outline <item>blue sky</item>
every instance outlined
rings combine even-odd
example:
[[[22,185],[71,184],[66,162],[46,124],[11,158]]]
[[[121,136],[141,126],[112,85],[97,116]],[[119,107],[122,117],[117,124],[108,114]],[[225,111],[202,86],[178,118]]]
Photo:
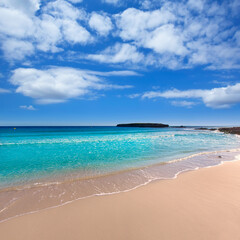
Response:
[[[180,1],[148,0],[121,1],[117,0],[61,0],[46,1],[36,0],[1,0],[0,5],[0,125],[112,125],[124,122],[161,122],[173,125],[240,125],[240,83],[239,79],[240,61],[240,4],[239,0],[225,1],[189,0]]]

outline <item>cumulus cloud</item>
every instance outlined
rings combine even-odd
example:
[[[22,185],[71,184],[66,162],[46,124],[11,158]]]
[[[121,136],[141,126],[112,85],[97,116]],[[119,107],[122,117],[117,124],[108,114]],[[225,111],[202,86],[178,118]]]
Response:
[[[107,16],[102,15],[97,13],[92,13],[89,21],[89,25],[92,29],[96,30],[99,34],[104,36],[108,35],[108,34],[113,27],[112,24],[111,19]]]
[[[41,13],[37,16],[35,15],[36,11],[40,9],[40,1],[36,0],[25,0],[21,1],[13,0],[5,0],[0,3],[0,35],[1,47],[8,60],[20,60],[28,56],[33,55],[36,50],[47,52],[55,53],[63,50],[60,45],[62,45],[66,42],[72,44],[80,44],[84,45],[93,42],[93,38],[91,35],[81,23],[87,22],[87,13],[83,10],[75,7],[67,1],[63,0],[50,1],[45,6],[41,8]],[[18,49],[16,55],[9,53],[14,51],[14,49]],[[11,45],[15,46],[11,52]]]
[[[24,13],[18,10],[3,7],[2,8],[0,4],[0,33],[5,36],[9,36],[13,37],[22,38],[31,37],[34,32],[34,25],[32,19]]]
[[[13,39],[8,39],[8,40],[4,42],[2,46],[4,50],[5,57],[10,60],[20,60],[24,58],[26,56],[32,55],[34,51],[34,48],[31,42]]]
[[[58,43],[60,43],[63,39],[63,35],[60,28],[61,24],[59,22],[55,21],[53,17],[49,15],[44,15],[41,20],[36,21],[36,31],[34,36],[36,43],[36,48],[44,52],[53,52],[53,53],[61,51],[61,48],[57,47]]]
[[[47,4],[43,9],[45,14],[50,14],[48,15],[54,16],[55,19],[70,19],[74,20],[78,19],[82,19],[84,18],[86,13],[82,10],[75,7],[71,4],[64,0],[55,0],[57,1],[52,1]]]
[[[126,8],[115,14],[100,12],[88,12],[79,5],[74,5],[82,0],[54,0],[50,1],[30,0],[1,0],[0,5],[0,44],[5,57],[8,56],[7,60],[21,60],[32,55],[38,51],[52,54],[43,56],[51,58],[54,53],[65,52],[71,47],[72,51],[82,56],[79,46],[81,44],[81,51],[87,56],[87,60],[117,64],[126,62],[136,65],[142,64],[149,65],[159,68],[180,69],[202,66],[208,69],[240,69],[240,29],[237,23],[240,9],[239,1],[224,1],[186,0],[177,1],[141,0],[133,2],[136,8]],[[9,48],[5,48],[9,39],[25,46],[18,48],[17,57],[9,53]],[[113,4],[122,4],[120,0],[102,0],[102,2]],[[91,54],[91,48],[83,48],[92,43],[97,54]],[[105,36],[99,42],[99,36]]]
[[[93,41],[90,34],[86,29],[81,26],[75,21],[76,22],[69,20],[64,20],[63,23],[63,32],[66,40],[73,43],[81,43],[85,44],[90,42]]]
[[[45,24],[43,28],[44,33],[48,32],[47,39],[44,35],[40,34],[40,36],[44,36],[40,39],[48,46],[53,45],[56,49],[56,44],[66,41],[72,44],[84,44],[93,42],[93,38],[91,35],[78,21],[84,21],[87,19],[87,15],[85,11],[81,9],[75,7],[69,3],[63,0],[59,0],[48,3],[44,8],[44,13],[40,22],[41,24],[45,20]]]
[[[118,43],[113,46],[109,47],[103,51],[98,54],[89,54],[87,57],[87,59],[95,60],[100,62],[109,63],[123,63],[127,62],[134,63],[138,63],[142,61],[144,57],[144,55],[137,50],[136,46],[129,44],[125,43],[125,44]]]
[[[5,7],[19,10],[23,12],[28,15],[32,15],[33,14],[38,10],[39,10],[40,6],[40,1],[42,0],[20,0],[22,1],[16,0],[1,0],[0,6],[1,5]]]
[[[133,8],[129,8],[122,12],[123,13],[118,14],[115,16],[118,28],[119,28],[120,32],[119,34],[122,39],[127,40],[133,40],[140,43],[140,44],[145,42],[145,37],[148,33],[164,24],[171,22],[175,19],[175,17],[171,12],[163,10],[148,11],[144,11]]]
[[[238,84],[226,86],[228,87],[215,88],[208,90],[198,89],[194,89],[182,91],[176,89],[170,90],[164,92],[154,91],[147,92],[142,95],[142,98],[147,98],[151,99],[156,98],[177,99],[181,98],[186,99],[201,99],[203,102],[207,107],[216,108],[226,108],[230,107],[235,104],[240,103],[240,83],[236,83]]]
[[[223,4],[199,0],[177,1],[179,2],[165,1],[146,1],[141,1],[142,7],[149,10],[142,10],[134,8],[129,8],[120,13],[115,15],[116,23],[118,30],[118,35],[125,41],[129,41],[139,48],[151,49],[151,61],[144,61],[148,65],[154,65],[158,67],[166,67],[171,69],[190,68],[200,65],[204,66],[209,69],[235,69],[240,67],[240,59],[239,54],[240,48],[238,44],[239,40],[238,34],[239,28],[234,23],[234,19],[229,18],[229,12],[231,12],[231,4],[226,2]],[[145,58],[150,56],[145,54]]]
[[[124,11],[123,13],[116,15],[117,25],[120,30],[119,34],[121,38],[125,41],[134,41],[135,45],[149,49],[153,50],[154,53],[167,55],[171,54],[176,55],[184,55],[188,52],[185,46],[184,47],[183,39],[181,35],[180,30],[174,26],[174,22],[176,18],[173,13],[165,9],[156,10],[152,11],[144,11],[133,8],[131,8]],[[162,57],[158,56],[160,58]]]
[[[121,75],[121,72],[111,72],[101,73],[92,71],[75,69],[71,68],[57,67],[53,67],[45,70],[40,70],[32,68],[19,68],[14,71],[12,76],[10,79],[10,83],[17,87],[16,92],[35,99],[36,103],[40,104],[61,103],[73,98],[81,98],[91,96],[96,92],[101,90],[114,89],[123,89],[133,87],[128,85],[123,85],[111,84],[101,77],[103,75]],[[129,72],[130,76],[133,72]]]
[[[28,105],[23,105],[19,107],[22,109],[28,110],[32,111],[35,111],[37,109],[35,108],[31,105],[27,106]]]
[[[183,42],[181,39],[180,35],[177,30],[176,30],[172,24],[167,24],[165,25],[160,27],[155,30],[144,40],[145,42],[143,43],[146,48],[148,48],[152,49],[156,52],[161,54],[166,53],[172,53],[176,55],[185,55],[187,52],[186,48],[183,46]]]

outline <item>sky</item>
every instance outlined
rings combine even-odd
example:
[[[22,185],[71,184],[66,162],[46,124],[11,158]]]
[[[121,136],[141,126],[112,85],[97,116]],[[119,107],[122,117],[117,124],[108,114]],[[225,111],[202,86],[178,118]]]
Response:
[[[36,125],[114,125],[118,123],[139,122],[159,122],[174,125],[240,125],[240,0],[217,1],[197,0],[184,0],[180,1],[160,0],[56,0],[49,1],[37,0],[1,0],[0,5],[0,126],[19,125]]]

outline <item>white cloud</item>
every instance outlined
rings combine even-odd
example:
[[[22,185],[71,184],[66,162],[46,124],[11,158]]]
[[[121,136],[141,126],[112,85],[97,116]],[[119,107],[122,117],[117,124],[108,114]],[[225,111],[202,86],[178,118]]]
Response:
[[[158,68],[164,67],[172,69],[192,68],[196,66],[203,66],[208,69],[240,69],[240,29],[238,23],[239,1],[210,2],[205,0],[185,0],[179,1],[139,0],[134,4],[146,9],[128,8],[116,14],[110,14],[102,12],[88,12],[76,4],[83,0],[53,0],[49,1],[31,0],[0,0],[0,42],[5,57],[9,53],[3,47],[9,39],[26,42],[33,47],[33,51],[26,51],[26,47],[17,50],[20,57],[16,57],[11,60],[18,60],[40,51],[54,53],[67,50],[70,44],[73,49],[75,44],[82,45],[93,44],[96,54],[88,54],[89,48],[82,49],[89,60],[110,63],[126,63],[151,65]],[[106,3],[120,4],[124,1],[114,0],[101,0]],[[101,51],[101,47],[109,43],[113,46]],[[79,45],[71,51],[79,52]],[[97,35],[104,36],[99,42]],[[10,60],[11,53],[6,60]]]
[[[87,59],[95,60],[100,62],[109,63],[125,63],[123,62],[137,63],[141,62],[143,60],[144,56],[142,53],[138,52],[136,47],[127,43],[123,44],[118,43],[113,46],[114,47],[109,47],[103,51],[98,54],[89,54],[87,57]]]
[[[80,44],[84,45],[93,42],[93,38],[89,32],[81,25],[81,21],[87,21],[87,13],[83,10],[75,7],[68,2],[64,0],[51,1],[41,8],[41,13],[36,17],[35,12],[39,9],[40,1],[36,0],[24,0],[20,2],[16,0],[4,0],[0,5],[0,40],[4,54],[8,60],[20,60],[27,56],[33,55],[36,49],[41,51],[54,53],[64,50],[58,46],[65,43],[76,44]],[[9,54],[9,52],[13,52],[15,49],[12,50],[8,47],[14,42],[17,49],[17,55]],[[7,43],[11,37],[11,43]],[[18,47],[21,43],[23,47]]]
[[[52,16],[48,15],[44,15],[41,20],[37,20],[36,23],[36,31],[34,36],[36,39],[36,47],[40,50],[46,52],[50,51],[51,52],[59,52],[61,49],[56,46],[56,45],[62,41],[63,41],[63,37],[61,31],[61,23],[55,20]]]
[[[148,33],[150,33],[156,29],[157,28],[164,24],[170,23],[174,21],[175,17],[171,12],[163,10],[147,11],[142,11],[134,8],[130,8],[119,14],[118,14],[114,17],[116,17],[117,25],[120,31],[119,35],[122,39],[127,40],[133,40],[138,43],[142,45],[146,42],[145,38],[148,37]]]
[[[84,0],[68,0],[71,2],[75,4],[78,3],[80,3]]]
[[[78,43],[80,43],[85,44],[90,42],[93,41],[93,40],[90,34],[86,29],[79,25],[76,21],[68,20],[64,20],[63,23],[63,32],[66,40],[75,44]]]
[[[223,43],[220,45],[210,45],[205,43],[200,40],[198,41],[192,42],[187,45],[191,49],[192,55],[189,56],[189,63],[194,65],[211,64],[207,67],[210,69],[230,69],[239,68],[239,64],[238,63],[240,60],[240,48],[238,48],[234,46],[230,47],[227,43]]]
[[[161,54],[168,53],[172,53],[176,55],[185,55],[187,52],[186,48],[183,45],[183,41],[182,41],[179,33],[174,27],[172,24],[166,24],[156,29],[146,36],[146,39],[143,39],[142,41],[144,47],[152,49],[156,52]]]
[[[141,94],[135,93],[136,94],[131,94],[127,96],[132,99],[137,98],[141,96]]]
[[[103,72],[93,71],[87,70],[83,70],[87,73],[96,75],[101,76],[138,76],[142,75],[134,71],[125,70],[121,71],[117,71]]]
[[[190,108],[195,105],[197,104],[195,102],[187,101],[183,100],[185,101],[173,101],[170,103],[174,106],[183,107]]]
[[[234,85],[230,85],[226,87],[217,88],[209,89],[211,90],[194,89],[182,91],[175,89],[163,92],[155,91],[147,92],[142,95],[142,98],[151,98],[149,99],[156,98],[178,99],[180,98],[187,99],[201,99],[203,102],[207,107],[216,108],[226,108],[230,107],[235,104],[240,103],[240,83],[238,83]]]
[[[1,88],[0,89],[0,93],[9,93],[11,91],[6,89]]]
[[[152,6],[152,1],[148,0],[142,0],[141,2],[140,0],[141,7],[144,9],[150,9]]]
[[[110,84],[99,76],[104,75],[117,75],[117,72],[108,72],[104,73],[85,70],[74,69],[72,68],[56,67],[44,70],[40,70],[32,68],[19,68],[14,71],[12,76],[10,79],[10,83],[16,86],[16,92],[35,99],[37,103],[41,104],[58,103],[67,101],[68,99],[75,98],[83,97],[94,96],[94,92],[101,90],[114,89],[121,89],[133,87],[128,85],[122,85]],[[130,76],[133,72],[129,72]],[[121,73],[119,70],[119,76]]]
[[[187,5],[191,8],[196,11],[200,11],[203,10],[204,6],[204,1],[202,0],[188,0]]]
[[[120,0],[102,0],[102,2],[110,4],[116,5],[121,2],[120,1]]]
[[[66,1],[64,0],[57,0],[55,1],[49,2],[44,8],[44,13],[50,14],[51,15],[56,19],[73,19],[71,20],[81,19],[85,18],[85,12],[75,7]]]
[[[0,34],[4,34],[6,36],[25,38],[30,36],[34,33],[33,28],[34,30],[34,26],[32,20],[26,15],[22,12],[15,9],[12,9],[0,7]]]
[[[3,50],[6,58],[12,60],[20,60],[24,58],[25,56],[32,55],[34,51],[34,47],[33,46],[30,42],[13,39],[8,39],[3,43],[2,48]]]
[[[104,36],[108,35],[108,34],[113,27],[112,24],[111,19],[107,16],[101,15],[97,13],[92,13],[89,21],[89,25],[92,29],[96,30],[99,34]]]
[[[44,8],[45,14],[42,19],[47,19],[52,25],[53,31],[44,31],[49,32],[56,38],[55,44],[59,42],[59,40],[65,40],[70,43],[75,44],[84,44],[89,43],[93,41],[93,39],[88,31],[82,26],[79,23],[80,19],[85,21],[87,19],[87,15],[85,11],[77,8],[67,2],[63,0],[56,0],[58,1],[51,2]],[[49,39],[52,39],[51,35]],[[51,15],[52,17],[48,16]]]
[[[23,105],[19,107],[22,109],[29,110],[33,111],[37,109],[35,108],[31,105],[27,106],[28,105]]]
[[[40,0],[20,0],[22,1],[16,0],[1,0],[0,7],[1,5],[5,7],[19,10],[23,12],[28,15],[33,15],[38,9],[39,11],[40,5]]]
[[[226,3],[221,5],[216,2],[210,3],[208,1],[200,0],[179,1],[175,2],[169,1],[139,1],[143,8],[150,9],[144,11],[134,8],[127,9],[121,13],[115,15],[116,23],[118,30],[118,35],[125,41],[129,41],[139,48],[151,49],[152,53],[145,55],[145,65],[154,65],[158,67],[166,67],[172,69],[187,68],[191,68],[199,65],[203,65],[209,69],[231,69],[240,68],[240,55],[239,53],[240,49],[238,33],[239,29],[229,17],[229,13],[232,4]],[[150,10],[157,7],[160,9],[154,10]]]

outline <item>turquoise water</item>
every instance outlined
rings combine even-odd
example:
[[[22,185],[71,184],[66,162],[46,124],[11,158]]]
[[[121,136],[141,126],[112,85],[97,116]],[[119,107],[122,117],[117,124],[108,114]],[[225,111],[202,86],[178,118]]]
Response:
[[[28,183],[45,181],[43,179],[55,179],[61,177],[72,178],[77,177],[79,178],[111,173],[117,171],[146,166],[188,156],[195,153],[239,147],[239,138],[233,135],[229,135],[221,133],[208,131],[198,131],[191,129],[164,128],[162,129],[140,128],[95,127],[22,127],[12,128],[2,127],[0,130],[0,188],[21,185]]]

